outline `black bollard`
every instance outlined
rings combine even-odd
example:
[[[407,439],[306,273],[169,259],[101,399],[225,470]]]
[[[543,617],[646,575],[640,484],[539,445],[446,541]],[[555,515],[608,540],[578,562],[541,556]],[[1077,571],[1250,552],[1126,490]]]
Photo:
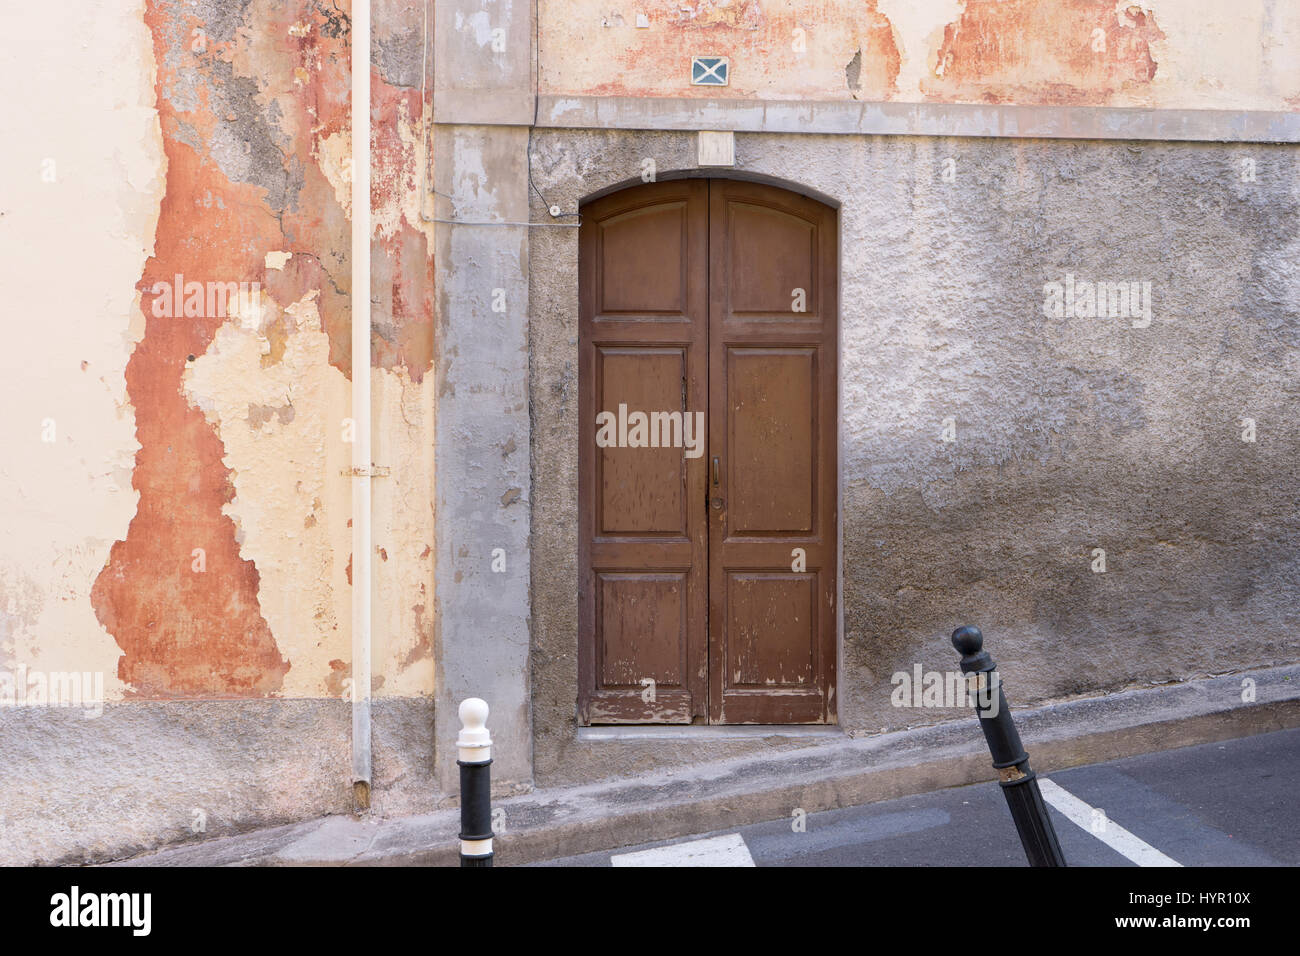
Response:
[[[993,759],[993,763],[1030,865],[1036,867],[1063,867],[1067,865],[1036,779],[1013,722],[993,659],[982,648],[983,638],[979,628],[965,625],[954,631],[951,638],[954,647],[962,654],[961,669],[976,685],[972,688],[977,714]]]
[[[491,824],[490,775],[491,753],[491,739],[485,725],[489,712],[486,702],[478,698],[469,698],[462,702],[458,710],[462,726],[457,742],[460,773],[461,802],[460,867],[493,867],[493,833]]]

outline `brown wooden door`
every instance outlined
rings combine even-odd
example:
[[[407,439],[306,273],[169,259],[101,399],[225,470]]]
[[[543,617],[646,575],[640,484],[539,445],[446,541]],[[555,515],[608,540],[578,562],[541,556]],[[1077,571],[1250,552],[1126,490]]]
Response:
[[[836,464],[837,393],[836,218],[830,207],[774,187],[729,180],[678,180],[628,189],[585,205],[580,236],[580,540],[579,651],[580,719],[585,723],[821,723],[834,721],[837,557]]]

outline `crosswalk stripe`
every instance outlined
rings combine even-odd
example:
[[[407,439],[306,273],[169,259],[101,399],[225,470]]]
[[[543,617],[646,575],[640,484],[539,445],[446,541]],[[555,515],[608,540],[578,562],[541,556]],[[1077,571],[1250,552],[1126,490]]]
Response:
[[[690,841],[641,851],[611,855],[611,865],[617,867],[754,867],[755,863],[743,838],[738,832],[722,836]]]
[[[1148,844],[1115,822],[1106,818],[1092,807],[1049,779],[1039,778],[1040,789],[1044,799],[1072,822],[1139,866],[1148,867],[1179,867],[1182,865]],[[1102,820],[1102,825],[1098,830],[1093,827],[1093,820]]]

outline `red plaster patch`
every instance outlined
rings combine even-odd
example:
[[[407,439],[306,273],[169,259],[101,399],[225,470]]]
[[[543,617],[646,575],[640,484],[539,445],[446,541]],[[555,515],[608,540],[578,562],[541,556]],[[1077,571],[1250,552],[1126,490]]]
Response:
[[[1036,0],[968,0],[960,18],[945,27],[943,40],[935,59],[934,76],[922,82],[922,90],[929,98],[944,101],[1063,105],[1067,104],[1098,105],[1108,102],[1118,91],[1150,83],[1158,69],[1149,44],[1165,38],[1149,9],[1133,5],[1118,14],[1113,0],[1061,0],[1047,5]]]
[[[230,470],[223,464],[224,446],[202,414],[185,399],[181,380],[189,354],[202,355],[225,318],[154,316],[154,282],[172,283],[177,273],[189,281],[250,281],[260,276],[263,255],[278,235],[277,223],[253,188],[235,186],[175,137],[174,119],[163,106],[164,148],[168,159],[167,180],[155,241],[155,255],[147,262],[141,283],[145,333],[126,366],[126,386],[136,417],[137,451],[133,484],[141,497],[125,539],[115,543],[90,595],[98,617],[123,650],[118,676],[145,697],[260,696],[276,693],[288,668],[261,614],[258,599],[259,574],[252,562],[240,558],[234,523],[221,509],[234,498]],[[204,205],[204,196],[222,195],[222,204]],[[196,548],[203,549],[202,570],[194,570]]]
[[[416,642],[404,657],[400,665],[402,669],[408,668],[418,661],[432,657],[432,630],[431,623],[424,601],[412,607],[415,618]],[[421,591],[422,597],[425,589],[421,584]]]
[[[375,330],[372,340],[374,366],[387,369],[405,368],[413,382],[420,383],[433,366],[433,310],[431,258],[425,234],[408,220],[403,210],[405,197],[422,195],[415,148],[402,141],[399,131],[399,114],[415,129],[420,129],[420,92],[393,86],[375,74],[372,87],[372,205],[378,217],[391,218],[395,212],[397,231],[378,236],[372,244],[372,294],[376,301],[372,319]]]
[[[344,682],[351,677],[351,665],[341,660],[336,659],[329,661],[330,672],[325,680],[327,692],[333,697],[344,697],[346,689]]]

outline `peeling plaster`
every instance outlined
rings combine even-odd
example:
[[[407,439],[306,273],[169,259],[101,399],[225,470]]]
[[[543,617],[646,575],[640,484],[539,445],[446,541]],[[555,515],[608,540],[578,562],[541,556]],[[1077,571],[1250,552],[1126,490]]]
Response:
[[[348,627],[350,594],[340,557],[348,554],[350,534],[338,515],[346,512],[348,487],[341,474],[350,466],[350,450],[340,439],[338,423],[348,415],[350,389],[343,375],[327,363],[328,344],[312,292],[283,310],[291,328],[281,359],[271,366],[262,366],[263,335],[232,321],[221,328],[208,352],[193,365],[184,382],[187,399],[201,408],[222,442],[235,493],[223,510],[243,531],[239,555],[256,566],[260,574],[259,605],[279,648],[291,665],[280,691],[285,696],[326,696],[329,671],[320,662],[351,653]],[[248,409],[268,409],[263,418],[249,419]],[[331,520],[306,521],[319,514]]]
[[[1151,82],[1157,71],[1150,44],[1165,38],[1149,8],[1133,4],[1116,7],[1115,0],[1064,0],[1047,6],[1035,0],[966,0],[961,17],[946,25],[931,77],[922,82],[922,89],[930,98],[963,102],[1072,104],[1097,105],[1108,103],[1114,95]]]
[[[312,696],[329,693],[330,661],[347,649],[348,568],[334,557],[348,555],[348,448],[341,431],[349,406],[348,55],[346,19],[318,0],[290,4],[250,0],[239,7],[154,0],[145,11],[159,68],[155,85],[168,171],[152,256],[137,284],[139,342],[125,372],[140,445],[132,480],[141,500],[127,533],[114,547],[92,593],[96,613],[124,651],[120,673],[138,696]],[[377,586],[400,607],[390,656],[376,655],[376,685],[394,686],[403,661],[410,662],[407,692],[428,693],[432,683],[423,605],[431,578],[432,504],[432,331],[428,236],[418,215],[424,125],[417,92],[379,81],[375,82],[375,284],[376,441],[387,434],[390,459],[410,458],[412,496],[391,504],[388,550],[409,560],[392,562]],[[256,301],[241,313],[159,318],[153,307],[157,282],[254,283]]]

